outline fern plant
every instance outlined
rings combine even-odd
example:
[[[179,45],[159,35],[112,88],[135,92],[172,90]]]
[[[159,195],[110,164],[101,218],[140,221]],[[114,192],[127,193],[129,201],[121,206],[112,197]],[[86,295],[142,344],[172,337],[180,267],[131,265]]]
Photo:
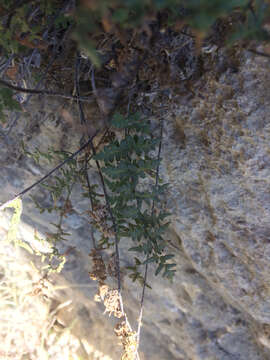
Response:
[[[118,113],[114,115],[111,125],[115,128],[121,138],[115,139],[101,151],[94,156],[94,160],[103,162],[101,169],[108,192],[108,199],[116,227],[116,238],[120,241],[124,238],[130,238],[135,243],[129,250],[134,253],[132,265],[128,266],[129,276],[133,281],[138,281],[143,285],[145,280],[139,269],[147,263],[156,263],[156,276],[161,272],[163,276],[169,279],[173,278],[176,264],[169,261],[175,256],[166,252],[167,244],[164,238],[164,234],[169,225],[167,219],[170,214],[162,209],[162,200],[169,184],[162,184],[157,169],[161,160],[156,154],[161,139],[153,137],[149,122],[142,118],[139,113],[125,117]],[[70,198],[75,182],[81,183],[83,189],[87,188],[83,174],[84,169],[78,161],[72,158],[65,167],[60,168],[60,175],[52,177],[49,183],[41,184],[49,193],[53,201],[53,205],[45,209],[33,196],[32,199],[41,213],[55,211],[59,213],[59,222],[51,224],[57,229],[54,233],[48,233],[47,240],[52,246],[52,252],[57,256],[57,242],[64,241],[69,234],[62,229],[62,220],[72,208]],[[97,248],[107,248],[114,245],[112,225],[109,214],[104,203],[104,196],[97,192],[96,185],[92,185],[88,191],[82,191],[82,197],[91,197],[93,208],[89,213],[95,225],[102,235]],[[70,154],[50,149],[45,153],[37,149],[32,153],[28,153],[23,144],[24,153],[32,158],[38,163],[45,158],[50,164],[57,157],[65,160]]]
[[[160,160],[154,157],[153,153],[157,149],[160,139],[152,137],[150,125],[136,113],[126,118],[120,114],[116,114],[113,119],[112,126],[124,133],[122,140],[115,140],[94,157],[97,160],[101,160],[105,163],[101,170],[105,175],[105,182],[110,192],[108,198],[116,225],[117,237],[119,239],[127,237],[132,239],[135,245],[128,250],[143,256],[146,260],[141,260],[136,257],[134,259],[134,266],[128,267],[131,272],[130,276],[133,281],[138,280],[142,282],[143,278],[138,269],[142,264],[153,262],[157,264],[156,275],[162,271],[164,277],[172,279],[175,272],[174,268],[176,264],[169,263],[168,261],[173,258],[174,254],[166,254],[165,250],[167,245],[163,236],[169,224],[166,220],[170,214],[160,209],[154,210],[154,203],[157,208],[169,184],[161,184],[161,180],[159,177],[157,183],[152,180],[150,185],[146,185],[146,178],[150,179],[156,176],[156,170]],[[103,244],[108,239],[103,239]]]

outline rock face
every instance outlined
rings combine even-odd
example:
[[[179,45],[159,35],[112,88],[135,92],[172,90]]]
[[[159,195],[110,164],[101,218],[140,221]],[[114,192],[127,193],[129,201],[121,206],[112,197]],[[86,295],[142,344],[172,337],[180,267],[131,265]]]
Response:
[[[154,289],[146,291],[144,317],[140,348],[143,359],[158,360],[261,360],[270,358],[270,284],[268,279],[270,271],[270,182],[270,124],[268,116],[270,109],[270,94],[268,85],[270,81],[269,60],[241,51],[238,72],[231,67],[214,77],[210,70],[197,81],[193,91],[178,97],[164,118],[164,136],[161,175],[171,185],[167,197],[167,206],[172,212],[172,224],[167,235],[171,248],[176,257],[177,271],[173,284],[152,275],[148,279]],[[67,326],[74,318],[78,319],[73,331],[82,338],[87,338],[92,345],[113,359],[119,359],[121,351],[113,331],[114,319],[103,314],[103,305],[94,302],[93,298],[97,288],[96,283],[89,279],[88,272],[91,266],[88,254],[92,248],[88,221],[80,214],[89,207],[86,200],[79,200],[80,187],[72,194],[72,201],[75,211],[65,219],[65,226],[72,234],[68,243],[60,246],[63,251],[70,246],[76,246],[69,253],[63,272],[52,279],[56,284],[65,284],[69,287],[62,290],[59,299],[73,299],[70,309],[58,314],[60,321]],[[6,200],[41,176],[49,166],[36,167],[31,160],[15,155],[20,136],[25,136],[27,119],[23,119],[14,130],[5,144],[1,145],[1,187],[6,189],[1,195],[1,201]],[[63,133],[60,112],[48,103],[42,103],[48,119],[41,124],[40,108],[34,109],[34,99],[31,105],[31,124],[38,124],[39,130],[27,141],[30,147],[39,146],[43,151],[50,145],[65,149],[78,148],[79,135],[71,139]],[[31,200],[26,196],[24,203],[23,221],[43,232],[47,232],[54,215],[39,214]],[[124,303],[133,325],[138,317],[140,289],[125,278],[123,293]],[[128,264],[128,244],[123,243],[121,253],[122,264]],[[49,202],[43,189],[39,188],[32,191],[45,204]],[[16,162],[11,163],[7,156],[13,149],[14,158]],[[93,182],[98,174],[92,173]]]

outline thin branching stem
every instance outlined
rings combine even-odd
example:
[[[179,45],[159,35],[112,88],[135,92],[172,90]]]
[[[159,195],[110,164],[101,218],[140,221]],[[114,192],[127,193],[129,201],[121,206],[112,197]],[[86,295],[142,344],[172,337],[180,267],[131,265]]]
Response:
[[[103,175],[102,173],[100,164],[98,160],[96,160],[96,163],[100,178],[105,198],[106,204],[113,226],[115,238],[115,262],[117,274],[118,287],[118,291],[120,300],[121,311],[125,314],[123,308],[123,304],[121,296],[121,289],[120,268],[120,261],[118,243],[119,241],[117,233],[118,233],[117,228],[116,222],[112,212],[108,197],[108,195]],[[96,89],[94,77],[94,70],[92,67],[92,75],[91,77],[92,87],[95,94],[96,90]],[[96,155],[96,151],[92,141],[90,144],[94,155]],[[82,113],[83,115],[83,110]]]
[[[80,100],[79,75],[80,63],[80,57],[78,53],[75,68],[75,86],[77,98],[77,102],[79,111],[79,115],[81,124],[85,124],[86,122],[85,116],[84,114],[83,107]],[[101,181],[107,207],[114,226],[115,235],[116,237],[116,226],[108,200],[108,197],[104,180],[100,165],[96,159],[96,163]],[[87,183],[91,205],[93,211],[93,201],[91,192],[89,176],[86,167],[85,169],[85,175]],[[120,274],[119,258],[119,254],[118,256],[118,267],[116,267],[119,271],[117,271],[118,277],[118,290],[120,295],[121,287]],[[92,142],[91,141],[90,145],[94,156],[96,154],[96,150]],[[96,249],[96,245],[95,241],[94,236],[92,236],[93,244]],[[87,168],[87,162],[89,162],[89,158],[85,161],[85,165]],[[121,305],[121,309],[123,313],[123,305]],[[92,84],[95,90],[95,85]],[[116,238],[115,240],[117,243],[118,241]],[[108,130],[106,128],[106,133]],[[93,84],[93,79],[92,82]]]
[[[78,53],[75,65],[75,76],[74,80],[75,84],[75,89],[77,100],[77,101],[79,112],[80,121],[82,125],[85,124],[85,119],[82,105],[80,99],[80,92],[79,79],[80,61],[80,57]],[[94,209],[94,205],[92,193],[91,188],[90,181],[87,169],[87,165],[89,161],[89,160],[86,153],[85,155],[84,166],[84,172],[86,180],[88,191],[90,202],[92,212]],[[93,229],[90,230],[91,237],[93,244],[94,249],[97,249],[96,241],[94,236]]]
[[[6,206],[16,199],[20,197],[21,197],[34,188],[34,187],[43,182],[49,177],[56,171],[62,167],[69,161],[73,159],[75,157],[91,143],[93,139],[99,132],[99,130],[97,130],[93,136],[83,145],[75,152],[73,153],[66,159],[59,164],[53,169],[40,179],[31,185],[15,196],[10,200],[6,202],[0,206],[0,210],[4,209]]]
[[[120,268],[120,261],[118,243],[119,243],[118,234],[117,236],[118,231],[115,219],[112,212],[110,204],[108,199],[108,195],[104,179],[99,162],[100,161],[96,160],[96,163],[100,177],[105,198],[106,203],[110,217],[112,221],[115,237],[115,262],[117,274],[118,286],[118,291],[120,299],[121,310],[124,314],[123,305],[123,304],[121,296],[121,289]],[[92,69],[91,80],[93,92],[96,93],[96,89],[94,77],[94,69]],[[92,142],[92,150],[94,155],[97,154]]]
[[[121,291],[121,285],[120,268],[119,243],[117,224],[113,215],[109,200],[108,194],[100,164],[98,160],[96,160],[96,163],[100,178],[103,190],[107,208],[112,222],[114,233],[115,241],[115,262],[117,277],[118,287],[118,291],[120,307],[122,313],[125,319],[125,322],[128,327],[131,332],[133,330],[132,329],[130,325],[125,311],[124,310],[124,306]],[[92,67],[91,81],[92,87],[94,94],[96,94],[96,89],[94,75],[94,68]],[[93,153],[95,156],[96,152],[95,148],[94,146],[92,141],[90,144]],[[137,354],[137,359],[139,359],[139,357]]]
[[[138,353],[139,344],[140,340],[140,334],[142,325],[143,311],[145,292],[146,287],[148,272],[148,264],[149,254],[148,252],[146,260],[144,277],[142,293],[140,303],[140,312],[138,320],[137,339],[137,344],[136,353]],[[160,139],[158,153],[158,157],[157,155],[158,162],[156,170],[155,183],[155,187],[159,186],[158,185],[159,177],[160,162],[161,154],[162,143],[163,131],[163,121],[161,118],[160,125]],[[151,215],[155,214],[154,213],[155,202],[153,199],[152,204]]]
[[[62,226],[62,224],[65,214],[66,207],[69,201],[70,201],[70,197],[72,192],[72,190],[75,184],[75,181],[73,181],[71,185],[69,185],[66,198],[64,202],[64,204],[62,208],[60,213],[60,217],[58,225],[59,228],[63,227]]]
[[[75,86],[75,91],[77,103],[79,111],[79,116],[81,124],[81,125],[85,124],[85,118],[82,105],[80,99],[80,90],[79,81],[80,61],[80,57],[78,53],[75,65],[75,76],[74,80]],[[89,195],[91,206],[91,208],[92,212],[94,207],[93,202],[93,198],[90,185],[90,181],[87,170],[87,164],[89,160],[87,159],[87,155],[85,155],[84,171],[88,188]]]

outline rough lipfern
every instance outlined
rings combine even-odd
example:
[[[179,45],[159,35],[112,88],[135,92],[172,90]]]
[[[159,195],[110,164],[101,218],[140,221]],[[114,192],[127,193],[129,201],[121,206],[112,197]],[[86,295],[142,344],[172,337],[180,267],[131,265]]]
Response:
[[[175,272],[175,265],[168,262],[174,255],[165,253],[166,245],[163,235],[169,224],[166,220],[169,214],[159,209],[162,196],[167,188],[167,184],[161,184],[157,171],[160,161],[159,156],[154,155],[161,140],[152,136],[149,122],[142,119],[138,113],[126,117],[116,113],[111,124],[118,130],[123,132],[123,136],[121,140],[115,140],[95,156],[96,160],[103,161],[104,165],[101,170],[105,175],[105,183],[109,190],[109,200],[113,215],[116,223],[118,239],[125,237],[131,238],[135,244],[129,250],[137,253],[138,256],[143,255],[145,259],[134,258],[135,264],[128,268],[131,272],[130,276],[134,281],[138,279],[141,283],[143,278],[137,268],[145,263],[153,262],[157,264],[156,275],[162,271],[163,276],[172,279]],[[156,184],[153,178],[157,178]]]

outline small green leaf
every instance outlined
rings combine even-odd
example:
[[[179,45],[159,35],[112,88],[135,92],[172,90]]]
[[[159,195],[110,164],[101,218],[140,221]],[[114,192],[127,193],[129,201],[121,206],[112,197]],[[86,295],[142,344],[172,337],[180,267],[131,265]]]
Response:
[[[165,265],[162,263],[161,262],[155,272],[156,277],[161,271],[164,267]]]
[[[149,258],[144,261],[143,264],[149,263],[156,262],[158,261],[158,257],[157,256],[153,256]]]
[[[127,250],[129,251],[133,251],[142,253],[143,251],[143,250],[142,246],[138,246],[136,247],[132,247]]]

